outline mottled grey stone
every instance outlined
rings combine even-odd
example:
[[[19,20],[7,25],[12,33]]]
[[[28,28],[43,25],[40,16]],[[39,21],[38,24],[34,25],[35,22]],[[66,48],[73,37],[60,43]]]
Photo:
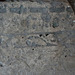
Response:
[[[67,7],[66,10],[68,12],[73,13],[73,11],[71,7]]]
[[[48,13],[44,13],[44,15],[43,13],[41,17],[42,19],[42,20],[48,23],[49,22],[50,22],[51,17]]]
[[[8,2],[12,0],[6,0]]]
[[[0,37],[0,44],[1,46],[2,39]]]
[[[37,26],[35,24],[31,26],[33,27],[31,28],[36,29]]]
[[[0,63],[0,67],[3,67],[4,65],[1,61]]]
[[[73,22],[74,17],[73,13],[68,13],[66,10],[62,13],[53,12],[49,12],[50,11],[49,9],[50,7],[55,7],[55,10],[53,9],[54,11],[58,10],[61,12],[61,7],[67,7],[66,2],[65,4],[62,2],[55,3],[56,0],[49,0],[53,2],[53,6],[49,3],[44,3],[40,4],[36,2],[31,2],[27,1],[27,2],[4,3],[0,3],[1,4],[2,4],[4,9],[6,3],[7,6],[6,9],[8,11],[5,15],[5,13],[0,13],[0,44],[1,42],[0,49],[0,62],[1,60],[0,67],[0,75],[74,75],[75,64],[74,59],[75,61],[74,55],[75,57],[75,27],[71,27],[71,23],[69,22]],[[33,12],[30,12],[30,8],[36,8],[31,11]],[[10,13],[10,8],[13,8],[13,13],[11,11]],[[69,18],[65,16],[67,16],[67,13],[70,17]],[[17,8],[17,12],[16,10],[15,8]],[[14,13],[18,13],[16,14],[12,14]],[[2,18],[3,16],[3,20]],[[41,9],[42,8],[44,9]],[[48,10],[48,13],[47,11]],[[37,13],[34,13],[35,12]],[[60,72],[61,71],[63,72]]]
[[[20,7],[20,11],[19,13],[20,15],[23,11],[23,5],[21,5]]]
[[[65,7],[64,6],[60,7],[56,8],[58,7],[52,7],[50,8],[50,12],[53,12],[60,13],[65,11]]]
[[[16,13],[20,14],[20,8],[10,8],[10,12],[15,13]]]
[[[32,39],[33,37],[34,36],[29,36],[28,39]]]
[[[55,44],[47,43],[47,46],[58,46]]]
[[[36,47],[37,45],[39,45],[34,42],[32,42],[32,46],[35,47]]]
[[[47,11],[47,9],[42,7],[37,7],[39,8],[34,7],[36,8],[32,7],[30,8],[30,12],[35,13],[46,13]]]
[[[6,7],[0,6],[0,13],[6,13]]]
[[[47,22],[42,24],[42,28],[46,27],[47,29],[49,26]],[[45,22],[45,21],[44,20],[44,22]]]
[[[26,13],[27,12],[27,8],[23,8],[23,13]]]
[[[16,8],[10,8],[10,12],[15,13],[22,14],[20,13],[27,11],[24,9],[23,11],[23,6],[22,4],[19,8],[15,7]]]
[[[27,39],[26,43],[28,46],[32,46],[32,42],[28,40]]]
[[[59,26],[59,20],[56,16],[53,20],[53,24],[52,27],[54,28]]]

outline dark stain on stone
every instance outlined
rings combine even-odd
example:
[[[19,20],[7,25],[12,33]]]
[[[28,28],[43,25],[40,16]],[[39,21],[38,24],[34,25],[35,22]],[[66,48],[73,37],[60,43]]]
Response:
[[[18,8],[19,7],[11,8],[10,7],[10,12],[15,13],[21,14],[23,11],[23,5],[22,5]]]
[[[0,6],[0,13],[6,13],[6,7]]]
[[[40,60],[41,60],[41,55],[37,58]]]
[[[8,64],[11,65],[11,64],[12,63]]]
[[[68,1],[72,8],[74,12],[75,15],[75,0],[68,0]]]
[[[3,67],[3,63],[1,61],[0,63],[0,67]]]
[[[29,7],[31,13],[47,13],[47,9],[42,7],[38,8],[34,7],[36,8],[32,7]]]
[[[67,7],[66,10],[68,12],[73,13],[73,9],[72,11],[71,7]]]
[[[2,39],[0,39],[0,44],[1,46]]]
[[[55,44],[47,43],[47,46],[58,46]]]
[[[59,8],[53,7],[50,8],[50,12],[53,12],[60,13],[65,11],[65,7],[64,6],[60,7],[57,7]]]
[[[35,2],[33,0],[29,0],[31,2]]]
[[[59,26],[59,20],[56,16],[53,20],[53,24],[52,27],[55,28]]]
[[[51,40],[51,42],[56,42],[55,38],[54,40]]]

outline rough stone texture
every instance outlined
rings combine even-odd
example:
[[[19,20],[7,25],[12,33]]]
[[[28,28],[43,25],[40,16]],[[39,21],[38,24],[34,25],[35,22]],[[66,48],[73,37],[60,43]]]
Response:
[[[21,2],[23,3],[18,2],[8,3],[0,3],[0,75],[75,75],[75,21],[74,14],[71,7],[66,3],[60,2],[52,1],[49,3],[42,2],[42,4],[35,2]]]

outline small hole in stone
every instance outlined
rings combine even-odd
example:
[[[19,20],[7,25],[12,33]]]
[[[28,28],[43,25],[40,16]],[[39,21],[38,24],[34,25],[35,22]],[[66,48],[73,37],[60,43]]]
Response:
[[[34,50],[33,48],[32,50]]]
[[[0,65],[0,67],[3,67],[3,65]]]
[[[43,34],[38,35],[41,37],[42,35]]]
[[[52,27],[55,28],[55,26]]]
[[[45,34],[47,36],[50,34]]]
[[[24,38],[23,36],[22,38]]]
[[[67,57],[67,55],[64,56]]]
[[[0,64],[0,67],[3,67],[3,64]]]

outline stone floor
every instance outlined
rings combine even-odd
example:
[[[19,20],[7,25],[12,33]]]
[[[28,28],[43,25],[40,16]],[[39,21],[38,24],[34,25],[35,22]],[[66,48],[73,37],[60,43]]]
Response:
[[[68,3],[54,1],[50,1],[50,3],[42,2],[40,3],[36,2],[32,2],[26,1],[28,2],[8,2],[0,3],[0,75],[75,75],[75,16],[72,9]]]

